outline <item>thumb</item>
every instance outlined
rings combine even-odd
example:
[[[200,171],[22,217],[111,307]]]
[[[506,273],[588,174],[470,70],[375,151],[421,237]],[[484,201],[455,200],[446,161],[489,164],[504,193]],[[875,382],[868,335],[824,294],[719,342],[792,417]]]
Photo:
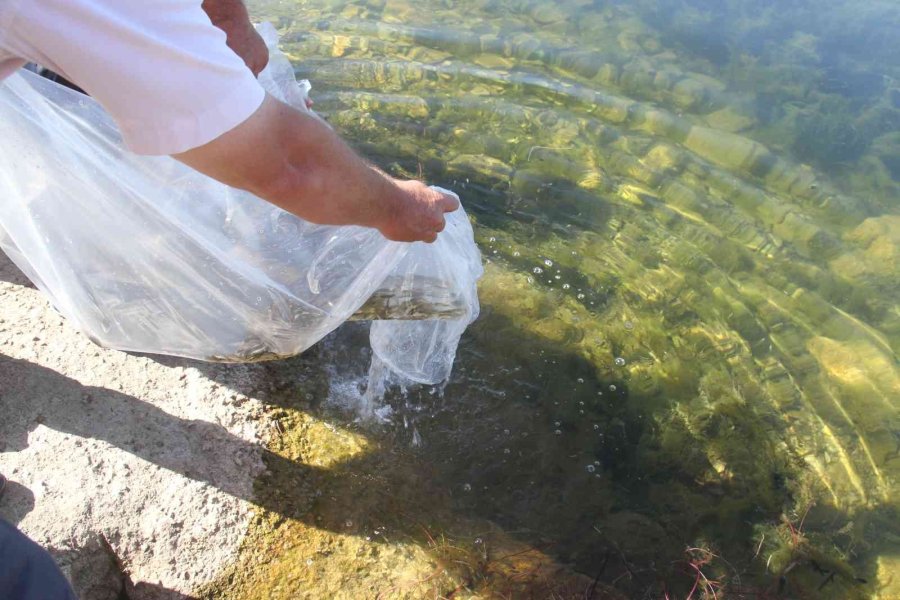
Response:
[[[441,199],[439,205],[442,211],[446,213],[455,211],[459,208],[460,204],[459,200],[453,195],[445,193],[441,193]]]

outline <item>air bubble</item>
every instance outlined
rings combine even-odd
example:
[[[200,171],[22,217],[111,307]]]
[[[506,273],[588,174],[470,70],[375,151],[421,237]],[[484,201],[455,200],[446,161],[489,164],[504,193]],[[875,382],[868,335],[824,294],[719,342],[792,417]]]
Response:
[[[561,426],[561,422],[557,421],[553,424],[557,427]]]
[[[632,330],[634,329],[634,325],[633,322],[629,321],[625,321],[624,326],[625,329],[628,330]]]
[[[576,295],[577,299],[582,300],[586,298],[585,294],[581,293],[580,293]]]
[[[544,262],[545,266],[550,267],[554,266],[552,260],[548,259],[547,258]]]
[[[556,429],[554,433],[557,435],[561,435],[562,433],[563,432],[559,429]]]
[[[600,428],[599,424],[594,424],[593,426],[594,430],[599,430]]]
[[[514,251],[513,253],[513,257],[520,257],[521,255],[519,251]]]
[[[534,267],[533,269],[533,273],[535,274],[539,274],[543,273],[543,269],[540,267]]]
[[[567,290],[571,288],[570,284],[566,283],[562,285],[562,289]]]
[[[592,473],[596,471],[596,467],[592,464],[590,464],[586,466],[586,468],[587,472]]]
[[[584,383],[584,379],[580,377],[576,379],[579,384],[583,384]]]
[[[620,367],[625,366],[626,362],[626,360],[622,357],[616,357],[614,361],[616,365]]]
[[[509,453],[510,455],[511,451],[509,448],[505,448],[503,451],[503,453],[508,455]]]
[[[609,389],[611,392],[615,392],[617,389],[618,388],[614,385],[610,385],[609,388]]]
[[[472,488],[471,484],[467,483],[465,483],[462,487],[463,491],[467,492],[471,492]]]

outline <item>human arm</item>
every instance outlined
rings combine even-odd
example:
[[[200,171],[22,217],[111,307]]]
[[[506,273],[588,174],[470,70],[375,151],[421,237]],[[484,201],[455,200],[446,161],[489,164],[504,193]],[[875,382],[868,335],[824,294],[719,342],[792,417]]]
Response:
[[[432,190],[420,182],[396,180],[367,164],[326,125],[315,117],[295,109],[267,95],[261,107],[246,121],[208,143],[174,156],[178,160],[199,171],[230,186],[246,190],[310,222],[332,225],[359,225],[378,229],[386,238],[397,241],[433,241],[444,226],[444,213],[454,211],[458,206],[456,199]]]
[[[242,0],[203,0],[201,7],[214,25],[226,33],[228,47],[238,55],[252,72],[256,76],[264,69],[268,62],[268,50],[265,43],[250,21],[248,12]]]
[[[180,0],[144,0],[139,3],[111,0],[93,0],[89,2],[22,2],[12,42],[19,45],[22,57],[39,61],[81,86],[113,116],[129,149],[141,154],[169,154],[204,173],[227,184],[247,190],[312,222],[375,227],[394,241],[433,240],[443,224],[443,212],[457,208],[455,200],[432,191],[419,182],[396,182],[367,165],[321,121],[268,97],[243,60],[227,46],[226,32],[214,26],[199,4]],[[103,43],[86,44],[87,39]],[[70,25],[59,29],[61,21]]]
[[[260,109],[243,124],[203,146],[175,156],[178,160],[222,182],[251,192],[308,221],[332,225],[361,225],[379,229],[387,238],[399,241],[433,241],[444,226],[443,213],[459,206],[456,201],[431,190],[419,182],[397,181],[367,164],[317,119],[267,97]],[[214,25],[226,32],[228,45],[256,76],[268,63],[268,51],[264,42],[252,25],[243,0],[204,0],[202,7]]]

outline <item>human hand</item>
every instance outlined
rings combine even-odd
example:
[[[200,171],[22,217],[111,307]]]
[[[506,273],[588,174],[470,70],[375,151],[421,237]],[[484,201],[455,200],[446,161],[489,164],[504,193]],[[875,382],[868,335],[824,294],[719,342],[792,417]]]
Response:
[[[393,207],[389,210],[383,223],[378,226],[379,231],[389,240],[405,242],[421,241],[431,243],[435,241],[438,234],[446,227],[445,214],[459,209],[459,201],[453,196],[439,192],[418,181],[407,181],[393,180],[400,193],[395,195]]]

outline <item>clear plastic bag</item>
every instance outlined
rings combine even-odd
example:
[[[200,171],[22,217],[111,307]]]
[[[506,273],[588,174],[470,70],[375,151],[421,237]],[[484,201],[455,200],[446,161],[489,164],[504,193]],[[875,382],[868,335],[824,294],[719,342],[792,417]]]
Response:
[[[448,215],[447,228],[433,245],[389,242],[375,230],[357,227],[335,227],[310,224],[250,194],[220,184],[167,157],[138,156],[127,152],[111,119],[94,100],[22,70],[0,84],[0,247],[51,300],[57,309],[99,344],[111,348],[219,361],[244,362],[289,356],[302,352],[353,315],[414,319],[375,322],[371,332],[376,358],[410,380],[435,384],[448,376],[460,334],[479,312],[475,282],[483,270],[469,221],[462,209]],[[304,111],[308,82],[296,82],[289,61],[277,51],[274,28],[260,28],[270,45],[271,61],[259,78],[268,91]]]

